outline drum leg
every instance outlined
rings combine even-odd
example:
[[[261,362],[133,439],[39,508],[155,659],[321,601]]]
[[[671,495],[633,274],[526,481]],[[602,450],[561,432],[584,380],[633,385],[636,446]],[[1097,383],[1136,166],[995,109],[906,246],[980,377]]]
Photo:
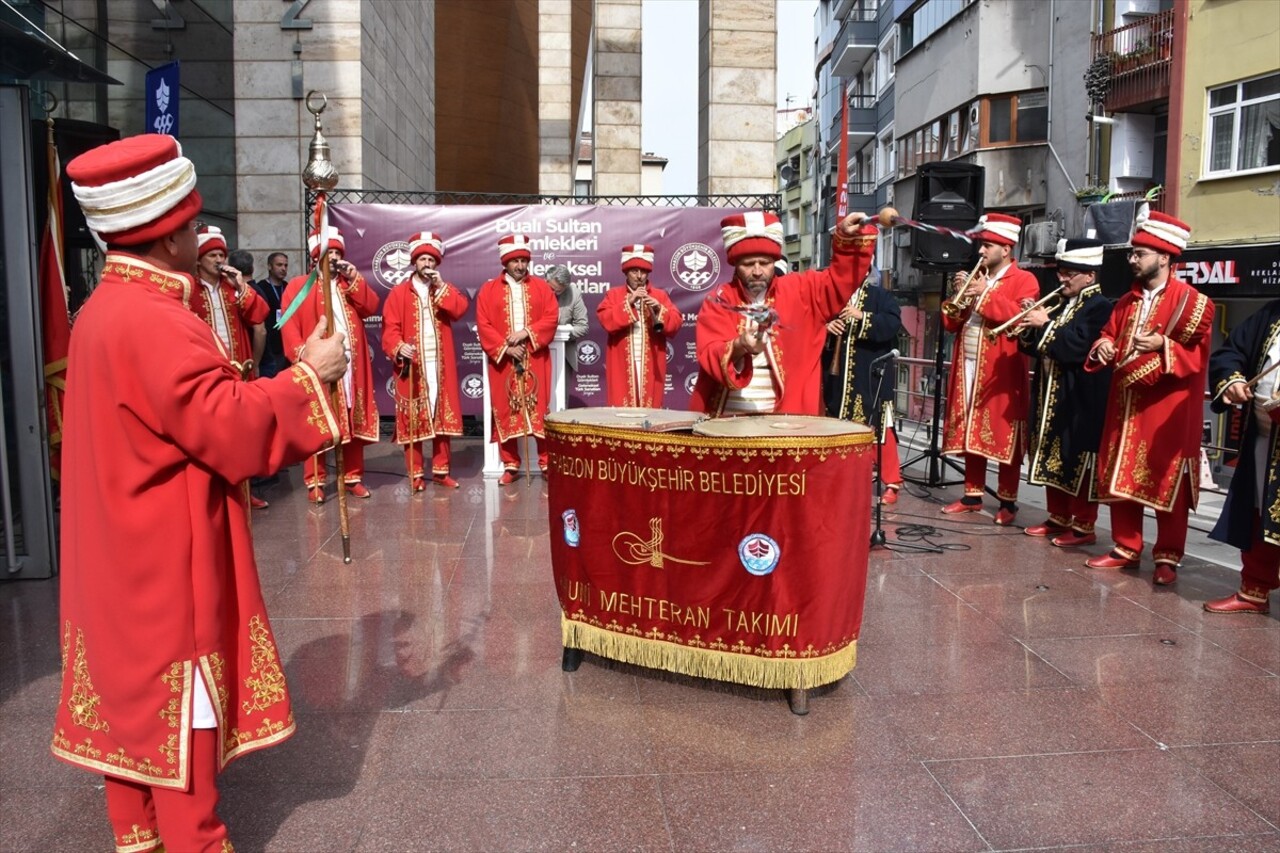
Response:
[[[807,689],[801,688],[793,688],[786,691],[787,699],[792,713],[799,716],[807,715],[808,711],[808,702]]]
[[[581,649],[568,647],[564,647],[562,658],[562,671],[567,672],[575,672],[579,667],[583,659],[584,653]]]

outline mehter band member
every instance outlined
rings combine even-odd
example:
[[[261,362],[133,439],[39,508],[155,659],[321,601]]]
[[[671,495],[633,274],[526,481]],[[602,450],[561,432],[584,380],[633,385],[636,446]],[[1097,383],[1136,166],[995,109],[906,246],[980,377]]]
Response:
[[[1214,393],[1213,409],[1220,412],[1235,404],[1244,407],[1245,424],[1236,469],[1231,481],[1223,511],[1210,536],[1240,549],[1243,567],[1238,593],[1203,605],[1208,612],[1268,614],[1270,592],[1280,586],[1280,374],[1280,300],[1271,301],[1233,330],[1225,342],[1211,357],[1209,367],[1210,386]]]
[[[252,354],[251,329],[266,320],[269,309],[266,302],[238,270],[227,265],[228,247],[221,230],[215,226],[204,226],[197,231],[198,255],[196,273],[199,286],[192,292],[191,309],[212,328],[218,339],[227,350],[230,359],[247,379],[256,375]]]
[[[408,238],[413,274],[390,291],[383,307],[382,347],[396,368],[396,441],[404,446],[406,467],[413,491],[420,492],[426,488],[423,443],[432,442],[431,476],[436,485],[457,489],[459,484],[450,476],[451,436],[462,436],[462,421],[452,324],[462,318],[470,302],[458,286],[445,282],[437,269],[444,256],[444,240],[434,232],[421,232]]]
[[[1171,275],[1171,262],[1186,248],[1191,226],[1165,214],[1156,212],[1137,222],[1128,261],[1135,278],[1130,291],[1122,296],[1090,353],[1085,370],[1113,369],[1099,452],[1099,497],[1109,504],[1114,547],[1109,554],[1088,559],[1086,566],[1097,569],[1137,569],[1143,548],[1143,507],[1155,510],[1157,535],[1153,550],[1155,585],[1166,585],[1177,581],[1176,569],[1184,553],[1189,511],[1197,504],[1200,440],[1214,304],[1196,289]]]
[[[1031,459],[1028,483],[1045,486],[1048,520],[1023,530],[1027,535],[1046,538],[1057,547],[1076,547],[1094,543],[1098,507],[1096,462],[1110,379],[1110,370],[1086,372],[1084,366],[1089,351],[1111,314],[1112,304],[1101,292],[1098,275],[1103,263],[1103,243],[1095,239],[1061,240],[1056,254],[1058,287],[1049,303],[1028,308],[1026,315],[1011,331],[1020,336],[1021,346],[1036,361],[1032,386]],[[1055,300],[1059,307],[1055,315],[1049,314]]]
[[[621,269],[626,279],[625,286],[611,288],[605,295],[597,310],[599,321],[607,333],[606,360],[607,403],[611,406],[646,407],[661,407],[664,399],[667,359],[667,343],[681,326],[682,316],[668,295],[649,281],[654,259],[653,247],[634,243],[621,249]]]
[[[202,208],[194,167],[171,136],[150,134],[117,140],[74,158],[66,170],[88,226],[108,247],[101,278],[80,312],[71,335],[63,427],[60,606],[58,637],[64,661],[51,747],[55,757],[105,778],[105,797],[116,851],[218,851],[232,849],[217,813],[217,773],[232,760],[289,738],[296,728],[281,659],[264,606],[250,533],[247,478],[300,460],[334,442],[339,428],[324,385],[340,377],[346,365],[341,334],[322,339],[323,323],[308,341],[304,358],[275,378],[246,382],[190,305],[198,250],[193,221]]]

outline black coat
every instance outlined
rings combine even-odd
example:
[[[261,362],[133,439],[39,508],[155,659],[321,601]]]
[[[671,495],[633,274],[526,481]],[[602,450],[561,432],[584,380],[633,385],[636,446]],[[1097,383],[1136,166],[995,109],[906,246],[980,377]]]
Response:
[[[1235,328],[1224,343],[1211,355],[1209,365],[1209,387],[1214,396],[1211,407],[1216,412],[1228,409],[1220,394],[1234,379],[1249,379],[1261,373],[1266,354],[1280,333],[1280,299],[1270,302]],[[1251,401],[1244,408],[1245,424],[1236,469],[1231,481],[1222,513],[1209,537],[1247,551],[1253,540],[1253,519],[1257,512],[1257,463],[1254,450],[1260,432]],[[1265,540],[1280,546],[1280,475],[1275,474],[1280,468],[1280,428],[1272,423],[1266,457],[1271,475],[1266,478],[1263,492],[1262,533]]]
[[[877,286],[865,284],[854,295],[862,301],[859,306],[864,313],[862,320],[850,322],[844,334],[837,336],[827,333],[822,356],[823,397],[827,415],[869,425],[873,412],[872,400],[884,405],[892,400],[896,386],[894,365],[887,365],[882,379],[872,375],[871,361],[894,348],[901,328],[901,310],[892,294]]]
[[[282,308],[280,301],[284,289],[283,285],[278,295],[268,278],[251,284],[257,292],[267,303],[269,311],[265,324],[266,336],[264,349],[258,371],[264,378],[273,376],[288,367],[289,363],[284,354],[281,331],[275,327]]]
[[[1020,340],[1020,349],[1036,359],[1032,385],[1031,426],[1031,460],[1028,483],[1053,487],[1073,495],[1096,499],[1096,463],[1112,373],[1110,369],[1086,374],[1084,364],[1089,352],[1112,313],[1113,303],[1101,294],[1100,285],[1086,287],[1074,304],[1062,309],[1051,324],[1029,332]]]

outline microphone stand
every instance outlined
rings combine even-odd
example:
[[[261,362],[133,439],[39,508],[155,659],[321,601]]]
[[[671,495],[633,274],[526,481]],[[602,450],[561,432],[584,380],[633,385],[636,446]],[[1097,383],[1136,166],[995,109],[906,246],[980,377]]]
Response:
[[[876,381],[873,403],[872,427],[876,445],[875,486],[874,490],[875,498],[874,528],[870,538],[869,548],[884,547],[887,551],[894,548],[931,553],[943,553],[942,549],[935,546],[896,541],[891,548],[886,541],[886,535],[882,527],[883,465],[884,434],[883,409],[880,399],[886,368],[896,360],[893,356],[870,368]]]

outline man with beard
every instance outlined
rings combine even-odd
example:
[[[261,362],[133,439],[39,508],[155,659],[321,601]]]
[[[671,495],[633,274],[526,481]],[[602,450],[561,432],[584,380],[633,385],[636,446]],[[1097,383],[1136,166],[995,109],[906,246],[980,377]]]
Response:
[[[725,217],[721,224],[728,261],[735,268],[733,281],[716,286],[698,312],[696,335],[699,371],[689,408],[715,416],[760,413],[822,414],[821,357],[826,322],[839,313],[869,270],[877,234],[863,213],[850,213],[834,229],[832,264],[825,270],[776,275],[775,264],[782,256],[784,235],[777,215],[755,211]]]
[[[1055,257],[1062,307],[1053,318],[1044,307],[1032,309],[1014,331],[1020,335],[1023,351],[1037,359],[1032,387],[1032,455],[1028,483],[1044,486],[1049,517],[1045,523],[1025,528],[1026,535],[1046,538],[1056,547],[1076,547],[1095,543],[1094,525],[1098,514],[1096,460],[1111,371],[1086,372],[1083,367],[1089,351],[1112,312],[1110,300],[1103,296],[1097,278],[1103,262],[1103,243],[1098,239],[1061,240]]]
[[[1040,287],[1032,274],[1019,268],[1013,256],[1022,229],[1019,217],[992,212],[981,217],[976,228],[981,263],[976,274],[968,278],[957,272],[956,285],[964,288],[943,305],[942,329],[956,335],[949,381],[942,453],[964,457],[964,497],[942,508],[941,512],[951,514],[981,511],[989,459],[998,464],[997,495],[999,506],[993,523],[1006,527],[1015,523],[1022,460],[1025,453],[1028,409],[1027,360],[1014,340],[1002,334],[990,340],[986,332],[1016,317],[1027,302],[1037,299]]]
[[[682,316],[666,293],[650,284],[649,278],[653,268],[654,250],[649,245],[635,244],[621,248],[621,269],[626,278],[625,286],[611,288],[604,296],[597,311],[601,325],[608,334],[606,349],[607,404],[611,406],[661,407],[663,403],[667,357],[667,342],[681,326]]]
[[[549,346],[555,335],[559,312],[556,297],[545,280],[529,275],[530,245],[527,236],[516,234],[499,239],[498,250],[504,273],[480,286],[476,300],[477,330],[481,346],[487,356],[493,419],[493,440],[499,443],[499,453],[504,469],[498,483],[505,486],[514,482],[521,468],[520,439],[532,435],[536,438],[539,469],[545,472],[549,460],[542,444],[545,416],[549,409],[551,392]]]
[[[457,286],[446,283],[436,269],[444,256],[443,238],[433,232],[421,232],[408,239],[414,275],[391,290],[383,307],[382,348],[395,365],[396,441],[404,446],[406,466],[414,493],[426,490],[423,443],[432,441],[432,481],[447,488],[460,487],[450,475],[451,436],[462,436],[462,420],[451,323],[462,318],[470,302]]]
[[[1177,581],[1176,569],[1184,553],[1189,512],[1197,503],[1201,427],[1214,304],[1190,285],[1171,275],[1171,262],[1186,248],[1191,226],[1163,213],[1153,212],[1137,222],[1128,261],[1135,278],[1130,291],[1121,297],[1086,362],[1086,371],[1113,370],[1099,453],[1099,496],[1109,504],[1114,545],[1110,553],[1085,561],[1093,569],[1137,569],[1143,548],[1143,507],[1154,509],[1158,532],[1153,549],[1155,585],[1168,585]]]
[[[1234,329],[1210,360],[1209,376],[1215,395],[1212,408],[1221,412],[1234,405],[1244,406],[1245,427],[1240,445],[1237,465],[1220,518],[1210,536],[1241,549],[1242,569],[1239,592],[1222,599],[1206,602],[1203,609],[1216,613],[1269,613],[1269,593],[1280,586],[1280,479],[1275,472],[1280,471],[1280,300],[1272,300]]]

